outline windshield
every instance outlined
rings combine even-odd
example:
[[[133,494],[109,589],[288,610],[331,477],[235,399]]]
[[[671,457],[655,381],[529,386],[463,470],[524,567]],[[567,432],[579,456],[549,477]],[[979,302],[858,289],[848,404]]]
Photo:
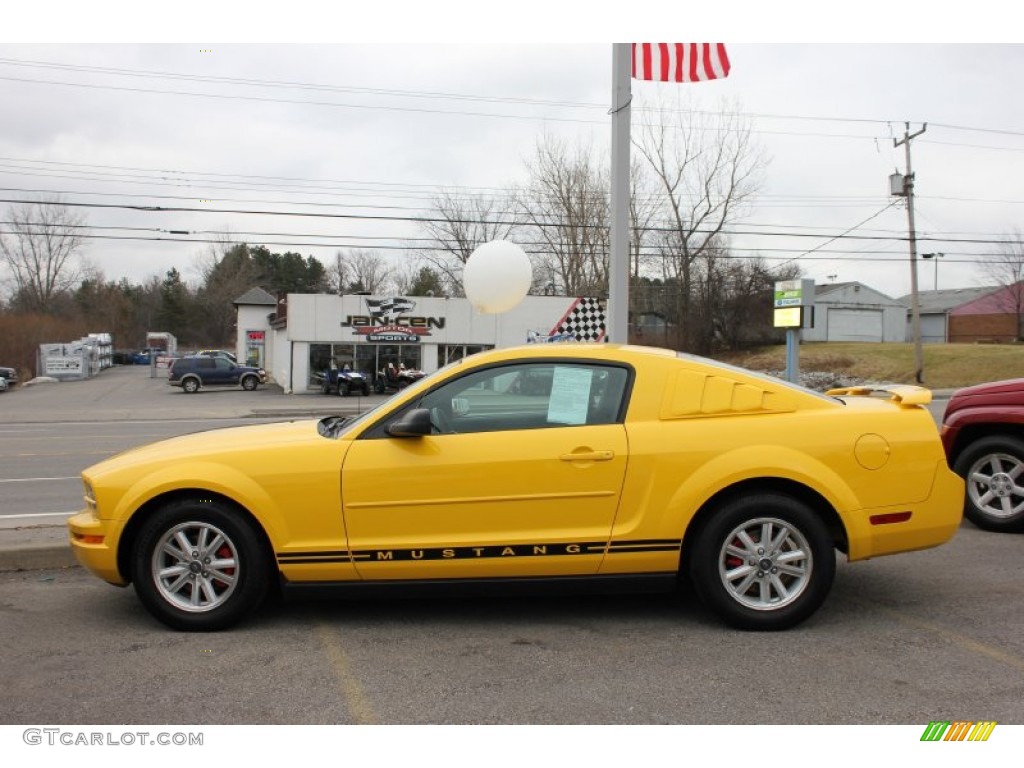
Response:
[[[318,431],[320,435],[330,439],[336,439],[348,434],[351,430],[367,421],[377,417],[380,413],[393,405],[393,397],[386,399],[370,409],[355,416],[331,416],[323,418],[318,424]],[[400,391],[403,398],[408,394],[414,395],[423,389],[428,389],[439,375],[463,364],[463,360],[459,359],[416,381]]]

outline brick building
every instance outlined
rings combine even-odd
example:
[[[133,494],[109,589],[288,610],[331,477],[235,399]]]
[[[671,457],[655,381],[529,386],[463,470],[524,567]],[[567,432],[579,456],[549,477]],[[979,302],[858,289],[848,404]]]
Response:
[[[1024,283],[1017,284],[996,289],[990,293],[953,309],[948,313],[948,342],[953,343],[1007,343],[1017,341],[1024,337]]]

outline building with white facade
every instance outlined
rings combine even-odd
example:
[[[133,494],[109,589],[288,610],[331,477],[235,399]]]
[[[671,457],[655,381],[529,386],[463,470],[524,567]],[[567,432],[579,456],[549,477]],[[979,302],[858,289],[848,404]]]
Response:
[[[470,354],[487,349],[559,340],[602,341],[605,336],[605,314],[601,300],[560,296],[527,296],[516,308],[502,314],[486,315],[477,312],[465,298],[311,294],[289,294],[280,301],[258,287],[249,291],[234,302],[237,312],[237,348],[240,361],[262,366],[287,393],[320,392],[317,374],[332,365],[346,366],[374,377],[389,365],[430,372]]]
[[[802,340],[810,342],[817,341],[840,342],[903,342],[905,337],[906,307],[900,302],[859,282],[840,283],[817,285],[815,289],[814,327],[802,330]]]

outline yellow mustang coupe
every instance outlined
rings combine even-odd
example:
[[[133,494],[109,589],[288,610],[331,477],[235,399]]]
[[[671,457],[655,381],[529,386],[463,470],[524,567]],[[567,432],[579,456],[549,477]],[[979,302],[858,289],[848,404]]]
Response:
[[[171,439],[123,453],[83,471],[87,509],[69,520],[71,543],[80,563],[113,585],[133,584],[142,603],[158,619],[179,630],[218,630],[234,624],[259,605],[272,587],[367,596],[446,590],[658,591],[675,589],[684,578],[721,619],[742,629],[779,630],[796,624],[816,611],[832,587],[837,549],[851,561],[940,545],[951,538],[961,522],[964,482],[947,467],[936,424],[926,408],[931,392],[917,387],[891,387],[884,398],[865,387],[820,394],[751,372],[662,349],[609,345],[551,344],[487,351],[451,364],[362,415],[223,429]]]

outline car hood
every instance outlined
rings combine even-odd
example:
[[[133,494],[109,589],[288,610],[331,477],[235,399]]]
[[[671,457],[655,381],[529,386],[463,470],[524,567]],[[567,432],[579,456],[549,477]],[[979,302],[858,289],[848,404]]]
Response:
[[[967,408],[1001,408],[1014,407],[1019,408],[1024,405],[1024,377],[981,384],[961,389],[954,392],[947,405],[945,412],[947,416],[956,411]]]
[[[128,450],[90,467],[85,472],[89,477],[100,479],[105,475],[132,468],[183,459],[201,459],[205,457],[279,450],[284,447],[301,443],[305,444],[328,439],[319,435],[316,420],[298,421],[215,429],[168,439]]]
[[[984,395],[1002,395],[1015,393],[1020,394],[1024,394],[1024,378],[1016,378],[1007,380],[985,383],[960,389],[954,392],[954,397],[974,397]]]

